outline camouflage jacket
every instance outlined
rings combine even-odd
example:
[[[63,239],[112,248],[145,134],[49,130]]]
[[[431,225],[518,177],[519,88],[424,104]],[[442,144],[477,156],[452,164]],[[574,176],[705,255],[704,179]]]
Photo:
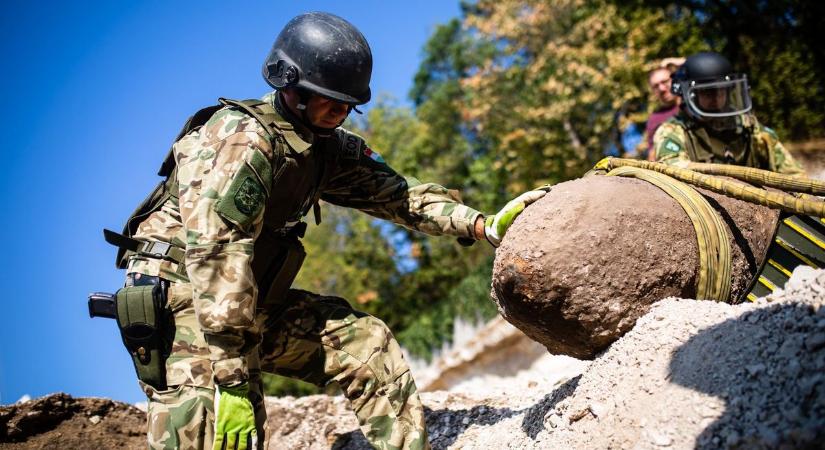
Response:
[[[173,148],[177,166],[179,199],[169,201],[140,224],[134,238],[171,242],[185,249],[186,280],[175,274],[177,267],[173,262],[132,256],[127,272],[163,276],[172,280],[191,283],[193,300],[200,325],[207,339],[214,377],[219,384],[235,382],[248,377],[245,353],[258,339],[255,323],[257,284],[250,268],[254,254],[254,244],[263,227],[278,229],[301,219],[318,199],[337,205],[355,208],[375,216],[427,234],[474,238],[473,228],[479,212],[462,204],[459,193],[431,183],[422,183],[398,174],[358,136],[340,128],[329,138],[318,138],[298,131],[285,121],[280,124],[280,132],[272,139],[258,121],[235,107],[225,107],[214,114],[204,126],[191,132],[176,142]],[[277,96],[270,93],[262,99],[272,103]]]
[[[759,123],[754,115],[747,114],[738,119],[738,128],[727,140],[717,137],[683,114],[669,119],[658,128],[653,139],[653,147],[657,160],[668,164],[681,165],[691,161],[710,163],[732,164],[758,168],[793,175],[803,174],[803,170],[781,143],[773,130]]]

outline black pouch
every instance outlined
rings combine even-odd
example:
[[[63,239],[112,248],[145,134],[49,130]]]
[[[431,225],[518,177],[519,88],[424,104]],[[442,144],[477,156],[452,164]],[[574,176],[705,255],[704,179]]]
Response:
[[[259,288],[258,299],[258,309],[267,309],[272,317],[289,306],[286,301],[288,291],[296,277],[303,263],[306,253],[298,237],[295,233],[280,235],[264,229],[256,242],[255,255],[252,264],[253,272]]]
[[[140,380],[159,390],[166,390],[165,362],[170,353],[174,336],[174,326],[172,313],[167,304],[167,282],[161,280],[159,284],[124,287],[116,293],[116,317],[124,344],[132,357],[137,375]]]

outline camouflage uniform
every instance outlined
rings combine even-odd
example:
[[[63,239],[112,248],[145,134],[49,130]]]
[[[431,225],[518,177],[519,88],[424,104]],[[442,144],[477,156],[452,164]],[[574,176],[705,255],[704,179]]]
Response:
[[[149,442],[151,448],[199,448],[211,446],[214,415],[212,401],[215,383],[230,384],[248,380],[258,426],[259,446],[265,446],[265,414],[260,378],[260,370],[305,380],[321,386],[336,382],[349,399],[368,440],[378,448],[428,448],[423,411],[410,371],[391,332],[382,321],[352,309],[345,300],[292,289],[275,304],[257,304],[258,286],[251,270],[252,259],[266,258],[252,251],[263,228],[278,229],[300,219],[318,198],[336,205],[356,208],[370,214],[428,234],[474,238],[473,226],[480,213],[462,204],[458,193],[435,184],[424,184],[396,173],[359,137],[339,128],[330,138],[319,138],[296,130],[286,121],[280,123],[278,135],[272,140],[258,121],[233,106],[216,112],[202,128],[192,131],[174,145],[180,199],[171,199],[142,222],[134,236],[139,239],[162,241],[185,248],[186,277],[179,275],[175,262],[131,256],[127,284],[139,274],[160,276],[173,281],[169,295],[176,325],[174,344],[166,365],[169,390],[162,392],[143,384],[149,400]],[[276,105],[278,95],[269,94],[262,100]],[[331,168],[311,161],[337,161]],[[337,153],[337,159],[328,159],[329,152]],[[293,186],[311,186],[304,190]]]
[[[684,165],[689,162],[719,163],[739,165],[764,169],[791,175],[801,175],[803,170],[781,143],[773,130],[759,123],[753,114],[745,114],[728,120],[737,120],[737,127],[726,135],[708,132],[700,123],[682,113],[677,116],[669,119],[658,128],[653,139],[653,146],[657,161],[675,165]]]

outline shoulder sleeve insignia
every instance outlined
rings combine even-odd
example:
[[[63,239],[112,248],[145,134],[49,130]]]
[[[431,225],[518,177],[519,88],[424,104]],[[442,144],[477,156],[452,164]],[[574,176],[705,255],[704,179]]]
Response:
[[[238,211],[248,216],[256,216],[263,204],[265,197],[263,189],[258,182],[251,177],[245,177],[234,196],[234,203]]]
[[[670,153],[676,153],[681,152],[682,148],[681,144],[670,138],[668,138],[664,141],[663,148],[664,150]]]

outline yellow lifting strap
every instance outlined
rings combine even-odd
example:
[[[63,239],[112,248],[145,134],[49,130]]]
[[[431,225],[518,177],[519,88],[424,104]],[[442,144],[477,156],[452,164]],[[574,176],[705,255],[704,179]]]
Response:
[[[737,179],[751,184],[779,189],[783,191],[795,192],[816,195],[825,195],[825,181],[777,173],[772,171],[755,168],[725,164],[716,164],[692,162],[688,164],[687,169],[708,175],[725,176]]]
[[[807,194],[821,195],[825,193],[825,185],[822,181],[798,177],[792,177],[764,170],[717,164],[705,164],[691,163],[688,169],[673,166],[662,163],[609,157],[602,160],[595,166],[594,170],[607,172],[618,167],[633,167],[659,172],[689,184],[744,201],[791,213],[825,217],[825,201]],[[745,181],[785,190],[799,192],[799,196],[782,192],[769,191],[734,180],[716,177],[722,174]],[[711,172],[715,175],[704,174],[699,171]]]
[[[697,191],[688,185],[666,175],[650,170],[638,167],[622,166],[609,171],[606,175],[632,177],[646,181],[661,189],[679,203],[688,215],[696,232],[699,249],[699,269],[696,298],[728,302],[730,297],[731,281],[731,250],[729,238],[726,229],[719,216],[706,199]]]

